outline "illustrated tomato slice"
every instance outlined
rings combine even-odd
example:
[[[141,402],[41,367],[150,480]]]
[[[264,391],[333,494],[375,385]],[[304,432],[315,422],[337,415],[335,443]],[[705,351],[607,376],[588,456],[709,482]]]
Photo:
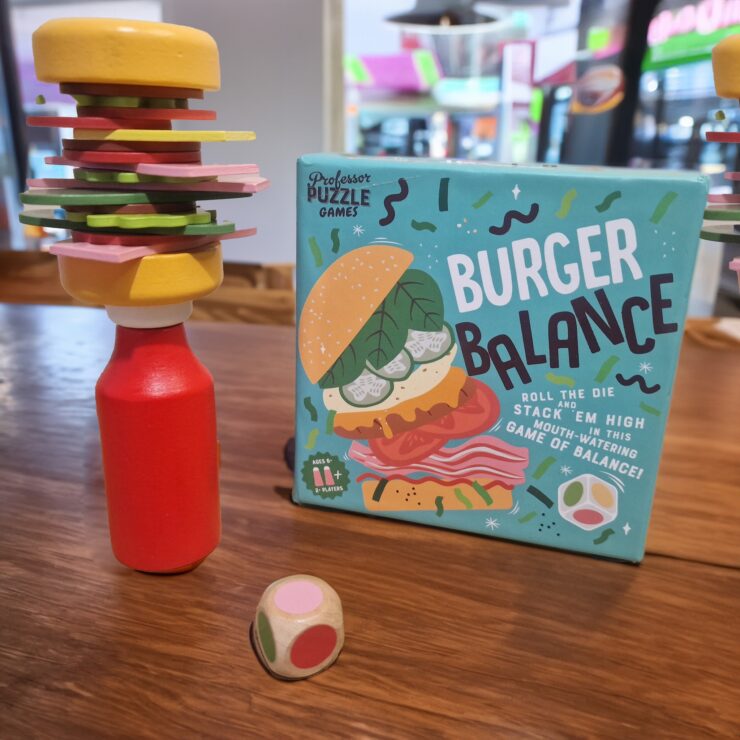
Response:
[[[468,400],[461,406],[442,417],[426,424],[420,428],[424,433],[440,435],[446,439],[453,439],[473,436],[487,430],[498,420],[500,413],[500,403],[497,396],[490,387],[478,381],[474,381],[475,390]]]
[[[425,432],[426,427],[422,426],[396,435],[391,438],[374,438],[367,441],[373,453],[384,463],[398,467],[423,460],[443,446],[446,442],[446,438],[437,434],[429,434]]]
[[[447,440],[474,436],[487,430],[498,420],[500,413],[500,403],[495,393],[486,385],[478,381],[473,381],[475,390],[463,405],[436,420],[390,438],[375,438],[369,440],[370,448],[379,459],[387,464],[399,466],[421,461],[444,446]]]

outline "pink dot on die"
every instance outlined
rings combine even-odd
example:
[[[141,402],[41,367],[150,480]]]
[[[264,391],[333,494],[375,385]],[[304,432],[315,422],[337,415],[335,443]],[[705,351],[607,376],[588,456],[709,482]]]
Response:
[[[324,599],[322,590],[313,582],[304,580],[295,580],[284,583],[275,591],[274,600],[277,607],[287,613],[297,615],[304,614],[313,611],[321,605]]]

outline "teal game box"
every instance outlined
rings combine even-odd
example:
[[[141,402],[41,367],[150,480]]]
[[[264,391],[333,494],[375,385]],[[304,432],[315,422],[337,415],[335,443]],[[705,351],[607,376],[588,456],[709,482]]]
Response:
[[[630,561],[642,560],[707,190],[706,180],[696,174],[584,167],[512,166],[465,162],[308,155],[298,163],[298,360],[294,499],[297,503],[352,511]]]

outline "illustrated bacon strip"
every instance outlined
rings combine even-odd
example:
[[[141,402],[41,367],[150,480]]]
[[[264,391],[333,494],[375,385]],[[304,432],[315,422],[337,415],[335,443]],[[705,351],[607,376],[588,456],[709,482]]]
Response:
[[[528,451],[524,448],[518,448],[500,440],[491,437],[477,436],[458,446],[444,448],[430,455],[422,461],[400,466],[392,466],[381,461],[370,448],[354,441],[349,450],[350,458],[386,477],[404,476],[414,473],[429,473],[442,479],[453,478],[472,479],[478,477],[493,478],[505,485],[514,486],[524,482],[524,471],[529,461]]]

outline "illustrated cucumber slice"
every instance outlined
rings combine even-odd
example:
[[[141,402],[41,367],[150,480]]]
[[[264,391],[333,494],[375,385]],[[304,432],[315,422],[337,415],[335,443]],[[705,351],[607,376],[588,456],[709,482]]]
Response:
[[[380,369],[376,369],[368,360],[366,364],[371,373],[388,380],[403,380],[409,377],[412,371],[413,365],[413,360],[407,351],[402,349],[397,356]]]
[[[454,338],[449,325],[445,323],[442,331],[437,332],[427,331],[409,330],[407,340],[404,346],[415,362],[426,363],[436,360],[448,353],[454,344]]]
[[[340,396],[349,404],[356,407],[368,407],[379,403],[386,399],[393,391],[393,382],[378,376],[366,369],[360,375],[357,379],[339,388]]]

